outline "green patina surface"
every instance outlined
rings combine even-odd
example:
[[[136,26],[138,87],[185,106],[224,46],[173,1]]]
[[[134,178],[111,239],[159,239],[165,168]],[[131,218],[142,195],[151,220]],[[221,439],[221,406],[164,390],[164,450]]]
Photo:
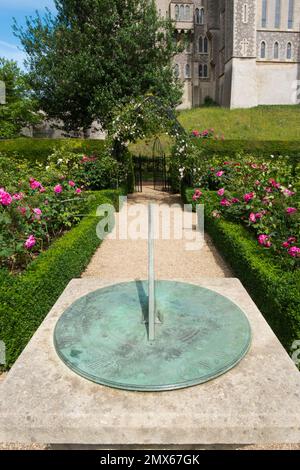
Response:
[[[147,323],[148,309],[148,281],[138,281],[118,284],[100,289],[79,299],[67,309],[57,323],[54,335],[55,346],[59,356],[73,371],[94,382],[116,388],[140,391],[157,391],[177,389],[203,383],[224,373],[236,365],[248,351],[251,340],[251,329],[247,318],[238,306],[225,297],[213,291],[190,284],[168,281],[156,281],[156,305],[161,323],[156,324],[155,341],[148,341]]]

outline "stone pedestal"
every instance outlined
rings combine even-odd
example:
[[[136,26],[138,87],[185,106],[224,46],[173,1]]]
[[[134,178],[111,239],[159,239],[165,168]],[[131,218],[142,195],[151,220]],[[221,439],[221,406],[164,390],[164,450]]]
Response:
[[[229,298],[243,309],[251,324],[253,340],[249,353],[235,368],[219,378],[198,386],[176,391],[143,393],[117,390],[94,384],[78,376],[66,367],[57,356],[53,344],[53,330],[58,319],[66,308],[78,298],[94,290],[112,284],[98,279],[87,278],[72,281],[51,311],[0,387],[0,442],[11,442],[28,443],[34,442],[64,445],[91,445],[112,447],[131,446],[147,447],[152,446],[206,446],[216,444],[231,445],[279,443],[300,443],[300,374],[272,331],[239,281],[235,279],[202,279],[194,283],[213,290]]]

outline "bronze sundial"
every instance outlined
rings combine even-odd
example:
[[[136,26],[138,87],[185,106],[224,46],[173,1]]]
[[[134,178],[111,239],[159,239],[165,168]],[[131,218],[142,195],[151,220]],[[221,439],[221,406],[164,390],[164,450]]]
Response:
[[[251,329],[247,318],[240,308],[227,298],[211,290],[191,284],[172,281],[154,281],[154,272],[152,207],[149,207],[149,281],[136,281],[117,284],[97,290],[77,300],[63,313],[56,326],[54,336],[56,351],[65,364],[78,374],[96,383],[120,389],[140,391],[160,391],[177,389],[196,385],[212,379],[224,373],[236,365],[247,353],[251,340]]]

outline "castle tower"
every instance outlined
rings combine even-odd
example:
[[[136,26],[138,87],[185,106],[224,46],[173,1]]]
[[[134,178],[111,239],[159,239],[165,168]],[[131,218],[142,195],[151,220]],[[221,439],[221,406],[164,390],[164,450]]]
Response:
[[[225,74],[223,94],[221,101],[222,105],[232,108],[242,108],[258,106],[257,91],[256,64],[256,35],[257,13],[257,0],[225,0],[225,35],[226,41],[225,52]]]

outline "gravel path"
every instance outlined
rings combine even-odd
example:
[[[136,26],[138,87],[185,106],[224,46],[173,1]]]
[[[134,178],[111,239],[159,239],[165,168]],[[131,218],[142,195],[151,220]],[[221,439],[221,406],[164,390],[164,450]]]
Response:
[[[174,277],[190,280],[203,277],[233,277],[231,271],[213,245],[207,234],[205,238],[205,242],[202,250],[192,251],[187,251],[187,241],[186,237],[190,235],[191,229],[185,228],[181,231],[183,236],[181,240],[175,239],[173,230],[175,217],[182,217],[183,211],[181,205],[181,198],[177,195],[171,195],[145,187],[144,193],[136,193],[128,197],[128,225],[134,220],[130,213],[137,209],[139,204],[147,205],[148,202],[162,203],[171,206],[175,203],[178,207],[173,208],[171,219],[171,240],[163,240],[160,232],[160,237],[155,243],[155,270],[157,279],[174,279]],[[107,237],[95,254],[83,277],[100,277],[105,280],[122,279],[147,279],[147,240],[115,240]],[[126,211],[124,207],[117,216],[116,225],[113,236],[118,232]],[[143,229],[147,227],[147,211],[145,211],[142,220]],[[196,223],[196,214],[193,214],[194,230]]]

